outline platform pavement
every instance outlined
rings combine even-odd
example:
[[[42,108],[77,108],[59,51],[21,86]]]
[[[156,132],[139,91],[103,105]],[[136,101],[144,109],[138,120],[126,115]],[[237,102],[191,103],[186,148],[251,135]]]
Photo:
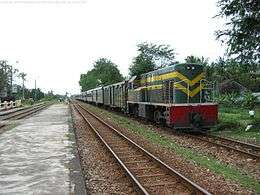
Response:
[[[21,124],[12,129],[11,129],[0,134],[0,194],[57,194],[86,194],[85,186],[81,171],[79,160],[75,143],[75,139],[72,127],[71,126],[71,120],[68,105],[64,104],[57,104],[51,106],[47,109],[21,122]]]

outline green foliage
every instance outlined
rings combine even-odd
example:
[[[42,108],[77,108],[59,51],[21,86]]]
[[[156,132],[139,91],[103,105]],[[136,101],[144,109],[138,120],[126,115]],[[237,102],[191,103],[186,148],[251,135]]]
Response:
[[[236,55],[240,62],[250,62],[250,63],[254,62],[259,63],[260,61],[260,49],[259,45],[260,41],[260,26],[259,28],[260,20],[260,0],[252,0],[248,1],[244,0],[219,0],[217,5],[221,8],[218,17],[226,18],[229,20],[226,24],[226,29],[217,31],[216,33],[217,39],[220,39],[228,45],[227,53],[230,55]]]
[[[215,134],[220,134],[223,136],[241,140],[243,141],[256,143],[260,144],[260,132],[259,134],[260,126],[260,107],[255,107],[256,116],[253,118],[250,117],[248,111],[251,110],[247,108],[243,108],[239,105],[231,107],[223,106],[225,105],[220,105],[219,110],[219,122],[217,126],[213,129]],[[252,125],[252,126],[249,130],[245,131],[248,125]]]
[[[230,130],[237,129],[239,128],[239,124],[237,122],[233,121],[224,121],[226,122],[221,122],[219,123],[214,127],[212,131],[217,131]]]
[[[60,98],[59,95],[56,95],[52,92],[54,91],[48,91],[47,95],[46,93],[43,99],[41,100],[44,101],[51,101],[56,100]]]
[[[209,63],[209,62],[208,58],[204,58],[203,56],[201,57],[197,57],[193,55],[189,55],[191,56],[187,56],[185,60],[186,63],[194,63],[203,65],[205,68]]]
[[[22,72],[20,73],[19,73],[18,77],[20,77],[24,82],[26,79],[27,74],[23,72]]]
[[[10,66],[6,60],[0,60],[0,92],[4,90],[5,91],[6,91],[8,95],[10,95],[11,89],[11,81],[12,71],[13,73],[12,69],[13,69],[11,65]]]
[[[103,86],[111,84],[122,81],[123,79],[123,77],[117,67],[117,65],[112,62],[112,61],[105,58],[101,58],[94,62],[94,68],[86,73],[87,74],[81,74],[79,83],[82,89],[81,90],[83,91],[91,89],[99,86]]]
[[[176,62],[174,61],[175,57],[175,53],[173,49],[171,49],[169,45],[158,45],[151,43],[143,42],[145,43],[138,44],[137,46],[139,54],[134,58],[132,64],[129,69],[129,73],[131,76],[138,75],[161,68],[168,66]]]
[[[234,106],[236,103],[237,105],[237,102],[238,94],[234,93],[229,93],[227,94],[219,95],[215,97],[215,101],[222,105],[227,106],[227,107]]]
[[[260,138],[260,132],[259,134],[260,128],[260,118],[255,118],[251,124],[252,124],[252,129],[249,131],[257,131],[259,135]],[[260,114],[259,112],[258,114]]]
[[[251,93],[247,92],[249,93],[244,94],[242,104],[243,107],[252,109],[253,107],[254,109],[257,99],[257,97],[252,95],[252,93]]]
[[[123,79],[123,77],[118,69],[116,64],[115,64],[111,61],[105,58],[101,58],[95,62],[94,67],[94,71],[97,77],[97,80],[100,85],[107,85],[122,81]]]
[[[30,89],[24,88],[24,98],[25,98],[24,102],[26,102],[30,101],[30,99],[34,101],[39,101],[44,99],[46,100],[56,98],[56,94],[55,96],[52,91],[49,92],[45,94],[40,88],[34,89]],[[14,95],[15,99],[22,99],[23,87],[19,85],[16,85],[17,91],[16,95],[15,93]]]
[[[131,77],[132,76],[137,75],[141,75],[141,74],[155,70],[155,64],[152,62],[153,61],[143,54],[139,54],[138,56],[134,58],[133,63],[130,67],[129,69]]]
[[[0,90],[2,90],[5,86],[7,82],[7,71],[6,73],[7,66],[6,61],[0,61]]]
[[[260,74],[256,71],[260,69],[260,64],[256,64],[252,63],[252,64],[241,63],[234,59],[228,59],[220,58],[214,62],[210,63],[209,63],[207,58],[202,57],[200,58],[192,55],[185,58],[186,62],[197,63],[204,65],[204,67],[206,75],[206,79],[212,81],[216,82],[220,84],[228,80],[237,82],[238,83],[245,87],[249,90],[254,91],[260,91]],[[236,88],[239,86],[227,86],[227,88],[233,87],[233,90],[231,89],[224,90],[226,94],[226,92],[230,93],[239,92],[241,88],[242,87]]]
[[[215,97],[215,101],[222,105],[226,107],[232,107],[237,106],[243,108],[251,109],[252,108],[256,105],[257,101],[257,97],[253,96],[251,92],[247,92],[242,95],[235,93],[229,93],[221,95],[219,95]]]
[[[90,72],[89,70],[86,74],[82,74],[80,75],[80,79],[79,83],[81,87],[81,90],[84,91],[94,88],[98,86],[98,81],[95,76],[95,73],[92,69]]]
[[[25,105],[33,105],[34,104],[34,100],[31,98],[27,99],[22,100],[22,103],[25,107]]]
[[[42,92],[38,87],[36,90],[34,89],[31,90],[31,95],[35,101],[38,101],[44,98],[45,96],[44,92]]]

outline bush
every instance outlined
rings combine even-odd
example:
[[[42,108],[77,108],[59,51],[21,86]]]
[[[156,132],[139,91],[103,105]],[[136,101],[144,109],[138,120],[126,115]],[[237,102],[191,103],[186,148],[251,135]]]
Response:
[[[249,130],[253,131],[257,131],[260,132],[260,119],[254,119],[254,121],[252,123],[252,129]]]
[[[239,124],[239,123],[232,121],[227,121],[223,122],[225,121],[222,122],[217,124],[212,130],[214,131],[218,131],[229,130],[233,131],[241,128]]]
[[[215,98],[215,101],[218,102],[218,103],[226,106],[229,107],[233,105],[237,105],[236,104],[238,100],[238,94],[234,93],[229,93],[231,94],[220,95]]]
[[[244,97],[243,100],[242,105],[243,107],[251,109],[254,108],[255,104],[256,106],[257,97],[252,95],[252,93],[247,93],[242,97]]]
[[[234,93],[226,94],[215,97],[215,101],[218,103],[227,107],[232,107],[236,106],[245,108],[249,109],[253,109],[257,102],[257,97],[253,96],[251,92],[244,93],[246,94],[241,95]]]
[[[34,100],[31,98],[23,100],[22,99],[22,104],[25,105],[33,105],[34,104]]]

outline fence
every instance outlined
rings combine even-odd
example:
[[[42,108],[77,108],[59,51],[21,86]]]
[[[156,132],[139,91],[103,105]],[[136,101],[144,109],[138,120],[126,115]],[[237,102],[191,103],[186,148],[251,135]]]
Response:
[[[21,107],[22,106],[21,101],[22,100],[18,100],[14,101],[6,102],[8,101],[1,102],[0,100],[0,110],[7,110],[13,108]]]

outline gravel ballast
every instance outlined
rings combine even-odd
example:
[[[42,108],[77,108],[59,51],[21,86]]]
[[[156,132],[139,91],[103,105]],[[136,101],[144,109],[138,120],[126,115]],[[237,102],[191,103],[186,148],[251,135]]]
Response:
[[[82,168],[85,179],[88,194],[136,194],[133,190],[131,182],[129,180],[116,162],[114,158],[97,138],[90,128],[86,124],[76,110],[72,107],[72,113],[77,143]]]
[[[104,112],[99,110],[97,114],[103,118],[109,123],[116,128],[120,129],[121,131],[143,147],[149,151],[157,156],[171,166],[189,178],[200,185],[204,188],[215,194],[225,194],[229,193],[238,194],[236,193],[243,194],[249,194],[254,192],[249,191],[245,189],[240,185],[234,182],[227,180],[223,177],[212,172],[208,169],[200,166],[195,163],[195,162],[185,159],[176,153],[174,150],[164,147],[149,140],[140,135],[133,133],[130,129],[125,128],[121,125],[115,124],[115,122],[111,122],[111,118],[110,118],[103,113]],[[84,106],[89,107],[85,103]],[[129,124],[131,121],[129,118]],[[92,109],[93,111],[93,106]]]

